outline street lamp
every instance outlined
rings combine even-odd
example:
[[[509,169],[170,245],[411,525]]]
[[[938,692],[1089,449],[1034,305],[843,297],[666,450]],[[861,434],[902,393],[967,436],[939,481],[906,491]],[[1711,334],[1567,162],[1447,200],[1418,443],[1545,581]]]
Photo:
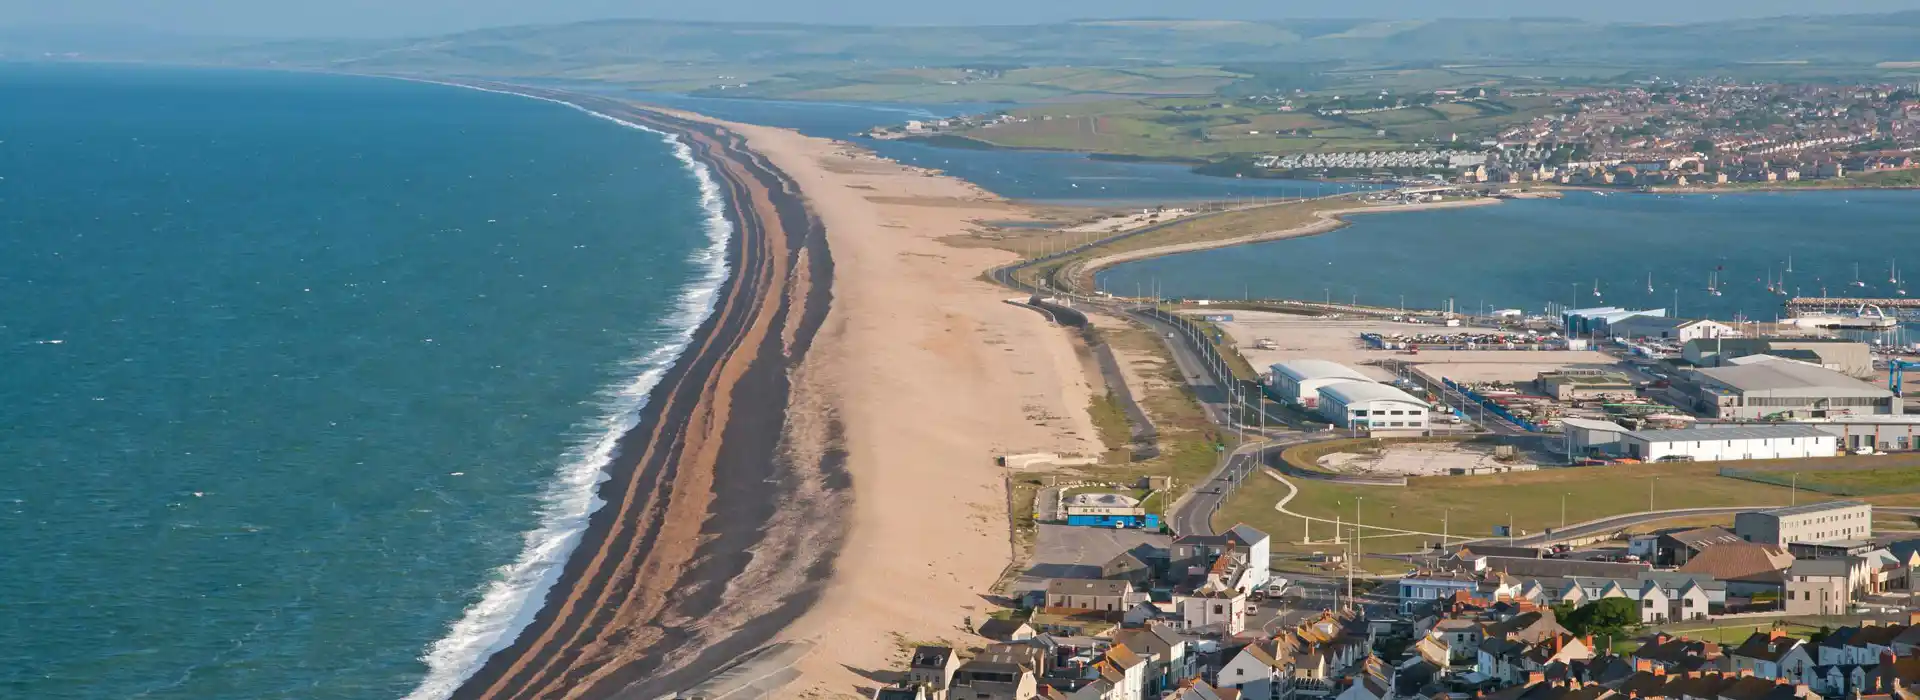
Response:
[[[1563,493],[1561,501],[1561,508],[1560,529],[1563,530],[1566,528],[1566,510],[1567,498],[1571,493]]]

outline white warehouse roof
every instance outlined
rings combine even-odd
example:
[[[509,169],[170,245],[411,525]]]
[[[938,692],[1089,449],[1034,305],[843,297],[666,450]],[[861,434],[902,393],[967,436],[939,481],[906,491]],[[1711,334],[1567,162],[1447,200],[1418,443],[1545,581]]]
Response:
[[[1295,359],[1272,364],[1271,369],[1276,375],[1284,375],[1296,381],[1304,381],[1320,379],[1346,379],[1355,381],[1374,382],[1371,378],[1345,365],[1332,361],[1317,359]]]
[[[1347,405],[1376,401],[1392,401],[1427,406],[1427,402],[1417,398],[1393,386],[1369,381],[1347,381],[1324,386],[1319,391],[1322,396]]]
[[[1684,442],[1830,437],[1829,431],[1817,426],[1793,424],[1776,425],[1753,425],[1702,427],[1684,429],[1639,431],[1628,433],[1631,437],[1648,442]]]
[[[1800,362],[1767,361],[1737,366],[1716,367],[1697,370],[1700,374],[1728,387],[1749,394],[1761,392],[1771,395],[1791,397],[1858,397],[1875,398],[1891,396],[1891,392],[1830,369]]]

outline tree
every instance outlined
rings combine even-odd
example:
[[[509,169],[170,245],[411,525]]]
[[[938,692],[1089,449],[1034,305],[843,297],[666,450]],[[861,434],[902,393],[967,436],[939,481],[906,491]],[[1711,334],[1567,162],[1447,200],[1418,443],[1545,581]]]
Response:
[[[1713,153],[1715,149],[1715,145],[1713,141],[1705,138],[1694,140],[1692,147],[1695,152],[1704,155],[1709,155]]]
[[[1612,637],[1624,637],[1628,629],[1639,624],[1638,603],[1630,598],[1616,597],[1602,599],[1582,606],[1561,618],[1560,623],[1574,634],[1580,636],[1590,635]]]

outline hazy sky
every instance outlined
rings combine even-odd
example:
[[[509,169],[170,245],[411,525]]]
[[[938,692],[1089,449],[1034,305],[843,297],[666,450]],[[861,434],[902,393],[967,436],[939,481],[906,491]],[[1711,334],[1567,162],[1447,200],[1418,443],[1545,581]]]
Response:
[[[624,17],[702,20],[754,20],[873,24],[992,24],[1045,22],[1076,18],[1169,16],[1247,19],[1276,19],[1294,17],[1446,17],[1569,16],[1593,19],[1664,22],[1806,13],[1878,12],[1920,9],[1920,0],[1585,0],[1342,0],[1327,2],[1288,0],[965,0],[581,0],[0,0],[0,26],[114,23],[204,34],[260,36],[386,36],[427,34],[493,26]]]

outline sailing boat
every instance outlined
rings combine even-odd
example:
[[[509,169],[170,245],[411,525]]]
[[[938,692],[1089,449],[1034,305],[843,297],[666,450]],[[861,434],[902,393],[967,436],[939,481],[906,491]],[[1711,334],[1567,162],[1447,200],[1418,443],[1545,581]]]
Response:
[[[1713,295],[1719,296],[1720,294],[1717,283],[1717,272],[1711,272],[1706,291]]]
[[[1653,281],[1653,276],[1651,272],[1649,272],[1647,284],[1647,292],[1650,294],[1654,293],[1655,289]]]
[[[1785,271],[1787,273],[1792,273],[1793,271],[1792,262],[1792,258],[1793,257],[1789,256],[1786,262]]]
[[[1775,292],[1776,288],[1772,275],[1770,267],[1768,268],[1766,280],[1766,291],[1770,293]]]
[[[1594,297],[1598,298],[1602,296],[1600,291],[1598,282],[1597,277],[1594,282],[1594,286],[1592,294]]]
[[[1897,259],[1890,259],[1889,272],[1889,284],[1897,284],[1899,280],[1897,272]]]
[[[1852,285],[1856,287],[1861,287],[1863,288],[1867,286],[1860,278],[1859,266],[1856,262],[1854,265],[1856,278],[1853,282]]]
[[[1908,293],[1904,288],[1904,281],[1897,273],[1897,260],[1893,260],[1890,266],[1890,274],[1891,282],[1895,287],[1896,294],[1904,296]]]

